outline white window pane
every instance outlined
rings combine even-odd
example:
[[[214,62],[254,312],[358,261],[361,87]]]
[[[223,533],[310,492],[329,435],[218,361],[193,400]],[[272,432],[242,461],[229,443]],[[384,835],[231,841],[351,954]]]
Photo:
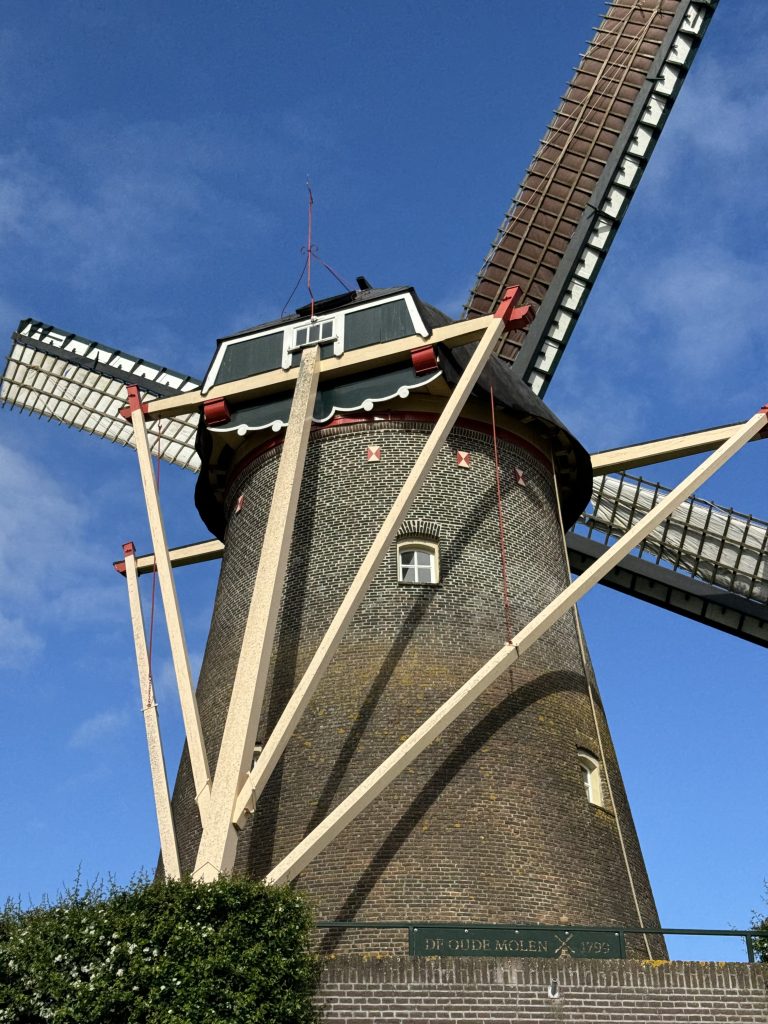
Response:
[[[581,764],[582,781],[587,799],[591,801],[591,782],[589,769],[582,765]]]
[[[421,547],[404,547],[399,549],[399,578],[401,582],[424,584],[433,584],[437,583],[436,560],[436,554],[431,550]]]
[[[401,551],[400,562],[400,578],[402,582],[413,583],[417,582],[416,568],[415,563],[415,552],[408,550]]]

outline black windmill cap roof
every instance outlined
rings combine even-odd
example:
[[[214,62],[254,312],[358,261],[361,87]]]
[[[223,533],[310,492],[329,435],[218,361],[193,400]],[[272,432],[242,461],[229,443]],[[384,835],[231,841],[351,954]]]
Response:
[[[319,299],[296,308],[294,312],[285,316],[241,330],[234,334],[222,337],[217,340],[217,346],[224,342],[255,331],[263,332],[273,328],[277,329],[291,323],[306,319],[309,315],[321,316],[339,309],[346,308],[399,294],[405,292],[410,292],[426,326],[430,329],[453,322],[450,318],[435,307],[421,300],[412,286],[404,285],[382,288],[373,288],[365,277],[357,277],[359,289],[345,292]]]

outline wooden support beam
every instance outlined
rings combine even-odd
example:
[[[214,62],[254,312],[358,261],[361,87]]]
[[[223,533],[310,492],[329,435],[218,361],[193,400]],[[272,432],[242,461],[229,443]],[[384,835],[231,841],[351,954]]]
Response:
[[[215,538],[201,542],[169,549],[168,553],[171,564],[174,568],[214,560],[222,557],[224,549],[224,544]],[[153,553],[135,557],[136,571],[139,576],[153,572],[155,568],[155,557]],[[126,573],[125,561],[113,562],[114,569],[122,575]]]
[[[232,812],[235,799],[251,767],[272,650],[312,421],[321,357],[319,345],[302,351],[300,368],[283,445],[260,557],[213,782],[208,814],[204,826],[193,877],[200,881],[213,881],[222,873],[232,872],[237,848],[237,831],[232,823]]]
[[[480,340],[492,321],[498,322],[496,317],[484,316],[435,328],[429,338],[417,335],[371,345],[344,353],[340,358],[322,360],[320,371],[324,380],[336,378],[401,361],[415,348],[438,344],[454,347]],[[199,390],[190,391],[167,398],[155,400],[148,404],[146,414],[148,420],[172,417],[198,410],[204,402],[226,399],[241,402],[279,390],[288,390],[298,378],[298,367],[287,370],[278,369],[212,387],[204,394]]]
[[[698,454],[714,450],[730,436],[736,425],[731,424],[696,432],[659,439],[619,448],[595,453],[591,455],[593,475],[597,476]],[[760,433],[754,440],[767,435]]]
[[[483,318],[486,325],[483,335],[445,405],[422,451],[418,457],[308,667],[293,693],[236,800],[233,818],[234,824],[241,826],[272,773],[337,649],[379,566],[437,457],[477,380],[508,324],[501,316]]]
[[[128,403],[151,534],[175,673],[178,688],[198,806],[202,822],[206,816],[210,785],[209,769],[178,601],[153,468],[143,409],[138,387],[131,384],[128,388]]]
[[[620,539],[600,558],[537,615],[504,647],[439,708],[267,875],[265,881],[280,885],[294,878],[408,766],[436,738],[560,618],[666,517],[745,444],[768,424],[768,406],[745,423],[734,427],[728,440]]]
[[[126,579],[138,671],[139,684],[147,741],[151,776],[160,841],[164,873],[166,878],[180,878],[181,874],[177,847],[156,703],[147,650],[144,624],[140,597],[134,544],[128,542],[124,547]]]

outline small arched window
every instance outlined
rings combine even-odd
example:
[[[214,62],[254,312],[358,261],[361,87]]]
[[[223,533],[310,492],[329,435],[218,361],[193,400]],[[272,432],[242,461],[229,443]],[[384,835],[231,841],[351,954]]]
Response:
[[[439,581],[439,546],[436,542],[408,539],[398,541],[397,548],[398,582],[406,584],[436,585]]]
[[[578,763],[585,794],[589,803],[602,807],[604,804],[600,774],[600,764],[597,758],[586,749],[578,749],[577,754]]]

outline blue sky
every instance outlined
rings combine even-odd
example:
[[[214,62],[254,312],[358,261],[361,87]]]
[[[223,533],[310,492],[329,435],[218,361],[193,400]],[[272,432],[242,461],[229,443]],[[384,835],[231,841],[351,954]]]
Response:
[[[300,271],[306,228],[305,177],[312,176],[319,254],[349,280],[362,273],[378,285],[412,283],[426,299],[457,316],[493,235],[600,12],[599,0],[542,0],[532,3],[442,4],[181,3],[116,5],[82,1],[76,4],[8,3],[0,36],[0,75],[6,99],[0,148],[0,318],[8,336],[21,317],[33,316],[201,377],[217,337],[279,314]],[[85,877],[112,872],[121,880],[155,861],[157,844],[124,587],[110,566],[128,538],[143,552],[149,545],[133,453],[5,409],[0,414],[2,536],[0,540],[0,697],[3,703],[0,892],[35,899],[72,879],[80,863]],[[768,79],[762,57],[768,44],[768,10],[746,0],[722,3],[547,398],[591,450],[746,418],[768,399],[764,312]],[[598,587],[581,610],[664,925],[743,928],[761,901],[766,862],[764,735],[768,689],[765,651]],[[755,443],[708,484],[706,496],[768,520],[767,450]],[[178,576],[191,656],[201,658],[215,580],[214,568],[185,569]],[[192,504],[193,475],[163,466],[162,493],[171,544],[204,538]],[[168,762],[175,769],[182,731],[161,628],[155,662]],[[711,944],[684,950],[693,957],[736,957],[736,946]],[[675,483],[685,465],[669,464],[645,476]]]

